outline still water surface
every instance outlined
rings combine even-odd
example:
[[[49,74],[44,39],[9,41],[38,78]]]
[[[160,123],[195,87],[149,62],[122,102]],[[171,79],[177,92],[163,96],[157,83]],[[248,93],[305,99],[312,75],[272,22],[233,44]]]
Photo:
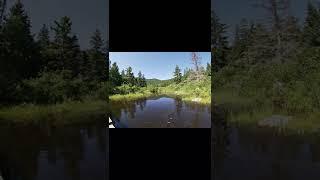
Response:
[[[92,180],[90,179],[102,180],[106,180],[106,133],[105,120],[97,121],[75,125],[61,126],[54,126],[49,123],[41,124],[31,124],[27,125],[19,124],[0,124],[0,172],[5,180],[82,180]]]
[[[251,126],[250,127],[237,124],[230,124],[224,119],[218,118],[214,120],[212,132],[213,138],[213,168],[215,180],[235,180],[239,179],[254,180],[299,180],[303,179],[312,180],[320,180],[320,133],[304,134],[290,133],[284,130],[282,132],[275,128],[266,128]]]
[[[155,97],[146,99],[142,99],[134,101],[111,102],[112,115],[112,119],[116,124],[114,125],[118,128],[211,128],[211,105],[202,105],[198,103],[189,103],[185,102],[178,98],[165,97],[161,96],[162,97]]]

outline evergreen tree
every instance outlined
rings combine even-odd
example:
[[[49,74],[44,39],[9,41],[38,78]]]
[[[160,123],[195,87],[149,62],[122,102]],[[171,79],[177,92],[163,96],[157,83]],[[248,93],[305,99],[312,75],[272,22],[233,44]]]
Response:
[[[6,6],[7,0],[0,0],[0,28],[2,23],[2,22],[6,8]]]
[[[55,21],[53,26],[52,29],[54,32],[54,40],[52,48],[54,59],[49,61],[48,66],[50,70],[68,70],[72,72],[73,77],[77,76],[79,72],[80,59],[81,57],[80,48],[78,42],[78,38],[74,35],[73,35],[71,31],[72,23],[69,17],[63,16],[59,21]]]
[[[126,78],[125,70],[123,70],[121,71],[122,83],[126,84],[127,83]]]
[[[137,84],[139,87],[143,87],[143,83],[142,74],[140,70],[138,73],[138,76],[136,80],[137,82]]]
[[[90,41],[91,47],[91,48],[89,51],[89,60],[91,64],[92,70],[91,76],[95,78],[98,81],[105,81],[106,79],[107,67],[106,54],[109,54],[104,52],[104,41],[99,30],[96,30],[93,35]]]
[[[46,66],[48,64],[50,55],[49,52],[50,47],[50,43],[49,30],[45,24],[44,23],[38,35],[38,42],[37,40],[40,49],[41,59],[41,64],[42,66]],[[41,68],[44,69],[44,67]]]
[[[114,62],[111,67],[109,73],[109,79],[112,84],[116,86],[120,86],[122,83],[122,77],[119,72],[119,69],[116,63],[117,62]]]
[[[141,87],[146,87],[147,86],[147,82],[145,77],[146,76],[142,75],[142,83]]]
[[[308,6],[307,12],[307,16],[305,22],[303,32],[303,41],[306,45],[313,46],[320,46],[320,13],[318,9],[309,1]]]
[[[174,73],[174,82],[177,83],[177,84],[181,82],[182,78],[181,70],[178,65],[176,65]]]
[[[206,74],[207,76],[211,76],[211,64],[209,63],[207,63],[206,70]]]
[[[1,45],[0,49],[1,53],[0,58],[0,81],[1,85],[0,99],[5,98],[3,99],[9,98],[15,90],[15,86],[23,79],[29,78],[33,76],[37,75],[40,69],[40,60],[39,56],[38,49],[31,33],[31,24],[29,18],[24,9],[23,4],[18,0],[11,8],[9,14],[4,23],[1,29]]]
[[[220,23],[220,19],[218,17],[215,13],[216,12],[212,12],[211,25],[212,25],[211,40],[212,50],[213,70],[216,71],[217,71],[229,63],[227,61],[228,43],[226,33],[226,28],[227,28],[225,24]]]
[[[38,43],[42,50],[43,49],[47,49],[50,43],[49,30],[46,25],[47,24],[43,24],[42,28],[41,28],[39,33],[38,36]]]
[[[126,80],[129,85],[134,86],[136,84],[134,74],[132,71],[132,68],[129,66],[126,71]]]

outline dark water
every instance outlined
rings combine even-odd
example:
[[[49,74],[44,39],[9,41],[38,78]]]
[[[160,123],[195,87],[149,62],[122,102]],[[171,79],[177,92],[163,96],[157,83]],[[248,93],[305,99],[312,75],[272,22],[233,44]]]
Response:
[[[111,118],[116,122],[116,127],[123,128],[145,128],[149,127],[154,128],[211,128],[211,105],[201,105],[197,103],[187,103],[178,98],[162,97],[155,97],[153,98],[143,99],[135,101],[115,102],[111,102],[112,116]]]
[[[95,122],[66,126],[55,126],[48,124],[36,124],[28,125],[14,124],[0,125],[0,172],[5,180],[92,180],[90,179],[102,180],[106,180],[106,149],[107,149],[105,120]]]
[[[213,171],[215,180],[235,180],[239,179],[254,180],[299,180],[303,179],[310,180],[320,180],[320,133],[306,134],[296,134],[283,131],[279,132],[278,129],[251,127],[246,127],[235,124],[228,124],[226,120],[217,118],[214,121],[212,130],[213,140]]]

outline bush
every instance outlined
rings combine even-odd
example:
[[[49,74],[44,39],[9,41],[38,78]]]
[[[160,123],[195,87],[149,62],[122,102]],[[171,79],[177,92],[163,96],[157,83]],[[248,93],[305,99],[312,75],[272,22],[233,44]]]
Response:
[[[151,86],[149,89],[150,92],[154,94],[158,94],[159,92],[159,88],[156,86]]]
[[[134,93],[138,91],[139,89],[140,88],[136,86],[132,86],[125,84],[123,85],[122,85],[118,87],[115,88],[114,93],[115,94],[120,94],[124,95],[125,94]]]
[[[82,95],[88,93],[88,89],[82,79],[78,78],[72,79],[71,76],[71,72],[67,71],[63,71],[59,72],[44,72],[39,75],[39,77],[25,80],[17,87],[17,92],[19,95],[21,100],[26,102],[41,103],[53,103],[62,102],[68,100],[80,100]]]

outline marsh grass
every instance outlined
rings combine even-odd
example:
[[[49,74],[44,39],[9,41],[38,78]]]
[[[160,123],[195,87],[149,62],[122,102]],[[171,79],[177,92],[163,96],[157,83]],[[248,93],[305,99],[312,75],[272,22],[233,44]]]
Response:
[[[262,103],[254,98],[242,97],[231,91],[226,90],[224,91],[218,91],[214,93],[213,101],[220,107],[227,111],[227,118],[229,122],[235,123],[242,124],[240,125],[256,126],[259,121],[265,118],[269,117],[273,115],[280,115],[293,117],[289,121],[286,127],[287,131],[298,132],[302,131],[305,132],[311,132],[320,130],[320,113],[318,112],[300,113],[302,112],[292,112],[285,108],[281,108],[273,106],[271,102],[267,99],[262,99],[266,102]]]
[[[196,98],[197,102],[194,103],[204,104],[208,105],[211,104],[211,83],[210,79],[207,79],[200,82],[196,82],[185,81],[178,84],[171,84],[167,86],[163,87],[152,86],[145,88],[140,88],[138,92],[126,94],[117,94],[109,96],[110,101],[130,101],[157,96],[161,96],[176,97],[180,98],[184,101],[190,102],[194,102]]]
[[[81,122],[91,121],[95,119],[101,118],[107,115],[108,109],[108,105],[106,101],[82,101],[84,102],[76,101],[72,101],[66,102],[60,104],[48,105],[41,105],[27,104],[9,107],[1,108],[0,111],[0,121],[3,122],[29,123],[38,123],[43,121],[47,121],[56,124],[67,124]]]

